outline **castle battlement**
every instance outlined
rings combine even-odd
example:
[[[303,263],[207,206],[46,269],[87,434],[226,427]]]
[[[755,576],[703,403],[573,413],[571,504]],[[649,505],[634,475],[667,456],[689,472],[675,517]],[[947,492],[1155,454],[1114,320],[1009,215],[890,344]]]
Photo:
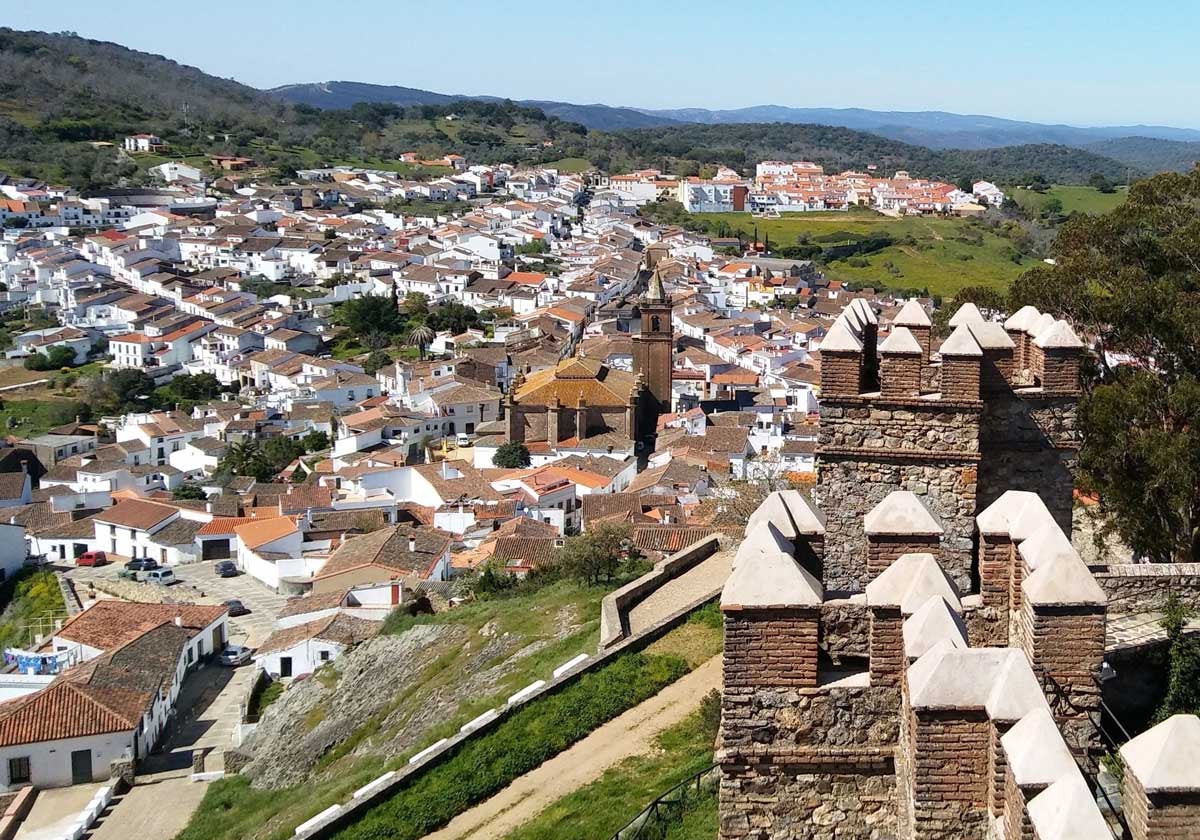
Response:
[[[1074,757],[1096,747],[1093,717],[1099,715],[1098,673],[1104,652],[1107,598],[1038,495],[1019,491],[1007,493],[974,518],[981,544],[975,560],[980,591],[964,594],[941,563],[935,541],[942,526],[914,493],[896,490],[869,513],[864,524],[874,555],[866,560],[873,576],[862,593],[846,598],[831,597],[812,568],[821,561],[826,535],[822,513],[795,491],[771,494],[751,518],[720,602],[725,621],[724,689],[719,747],[722,840],[749,838],[935,838],[939,840],[1104,837],[1112,836]],[[1189,837],[1200,819],[1200,781],[1193,764],[1175,759],[1174,754],[1200,755],[1200,721],[1186,717],[1161,724],[1181,740],[1161,762],[1154,758],[1163,736],[1155,728],[1126,746],[1125,804],[1137,839]]]
[[[943,544],[947,566],[961,587],[969,585],[974,514],[1010,488],[1043,492],[1060,526],[1070,530],[1072,479],[1078,445],[1076,422],[1079,365],[1084,346],[1068,325],[1028,308],[1003,325],[985,320],[974,305],[964,305],[950,321],[953,331],[934,355],[931,319],[915,302],[903,307],[882,342],[875,313],[858,299],[835,322],[821,344],[821,422],[818,449],[818,500],[831,519],[825,585],[835,590],[862,591],[869,571],[860,561],[865,536],[860,527],[866,512],[892,490],[909,490],[923,497],[944,526]]]
[[[1024,309],[1003,325],[986,323],[972,306],[958,311],[951,336],[934,353],[928,319],[906,307],[882,342],[865,306],[848,307],[822,346],[822,428],[817,487],[812,501],[796,491],[772,492],[750,518],[720,602],[725,624],[724,688],[719,748],[721,840],[813,840],[832,837],[950,840],[1105,838],[1112,835],[1075,758],[1096,750],[1108,598],[1069,540],[1076,384],[1082,344],[1064,323]],[[1178,754],[1200,758],[1200,720],[1187,718],[1162,724],[1127,745],[1124,797],[1136,840],[1193,836],[1200,819],[1200,781],[1191,762],[1154,760],[1164,726],[1181,741]],[[1014,486],[999,486],[1016,475],[1025,478]]]

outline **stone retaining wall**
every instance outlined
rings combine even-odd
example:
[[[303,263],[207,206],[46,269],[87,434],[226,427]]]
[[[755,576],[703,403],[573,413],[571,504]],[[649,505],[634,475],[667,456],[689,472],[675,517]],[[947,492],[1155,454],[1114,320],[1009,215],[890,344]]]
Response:
[[[627,617],[630,609],[665,584],[689,570],[720,550],[720,536],[713,535],[689,546],[657,563],[651,571],[609,594],[602,600],[599,650],[603,651],[625,639],[629,632]]]
[[[1109,597],[1109,613],[1113,615],[1136,613],[1157,612],[1163,609],[1170,594],[1175,593],[1185,604],[1200,608],[1200,563],[1185,564],[1130,564],[1096,565],[1089,567],[1097,581]]]
[[[20,789],[7,805],[0,817],[0,840],[12,840],[32,807],[38,791],[32,786],[27,786]]]

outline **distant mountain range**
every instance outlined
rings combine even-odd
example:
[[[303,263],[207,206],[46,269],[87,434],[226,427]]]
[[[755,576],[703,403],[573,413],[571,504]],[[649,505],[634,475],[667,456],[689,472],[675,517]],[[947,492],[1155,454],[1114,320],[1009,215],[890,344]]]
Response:
[[[845,127],[935,149],[983,149],[1030,144],[1055,144],[1084,148],[1134,166],[1149,169],[1188,169],[1200,155],[1200,130],[1150,125],[1084,127],[1013,120],[982,115],[966,115],[940,111],[879,111],[856,108],[796,108],[774,105],[764,105],[728,110],[694,108],[661,110],[541,100],[523,100],[519,104],[537,107],[549,115],[605,131],[689,124],[801,123]],[[501,97],[437,93],[413,88],[342,81],[288,85],[267,92],[289,101],[327,109],[347,108],[358,102],[383,102],[406,106],[426,104],[443,105],[467,99],[498,101]]]

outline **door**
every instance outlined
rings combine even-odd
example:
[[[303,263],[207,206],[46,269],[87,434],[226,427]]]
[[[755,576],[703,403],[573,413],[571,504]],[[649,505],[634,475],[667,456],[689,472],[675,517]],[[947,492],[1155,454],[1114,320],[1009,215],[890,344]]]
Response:
[[[84,784],[89,783],[93,780],[92,769],[92,758],[90,750],[79,750],[71,752],[71,760],[72,784]]]
[[[292,677],[292,657],[280,657],[280,677]]]

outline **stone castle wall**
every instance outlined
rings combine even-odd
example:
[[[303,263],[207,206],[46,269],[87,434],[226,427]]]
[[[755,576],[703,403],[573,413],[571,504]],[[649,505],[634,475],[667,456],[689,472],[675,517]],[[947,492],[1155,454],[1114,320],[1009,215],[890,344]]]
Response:
[[[981,418],[979,447],[981,454],[977,499],[980,510],[990,504],[1007,490],[1033,491],[1039,494],[1065,533],[1071,533],[1073,490],[1081,434],[1077,422],[1077,398],[1070,396],[1047,396],[1035,391],[1019,391],[988,398]]]
[[[894,759],[900,700],[899,689],[874,687],[767,689],[745,686],[724,691],[720,749],[722,766],[720,835],[723,840],[769,837],[773,840],[816,840],[827,837],[867,840],[894,835],[896,806]]]

